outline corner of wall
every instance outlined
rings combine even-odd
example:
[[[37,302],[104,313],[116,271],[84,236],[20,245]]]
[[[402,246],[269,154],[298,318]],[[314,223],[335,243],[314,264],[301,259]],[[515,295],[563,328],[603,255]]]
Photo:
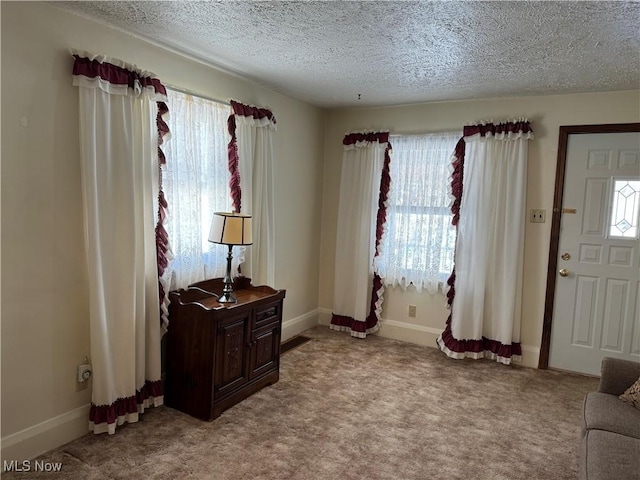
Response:
[[[517,365],[533,368],[537,369],[539,360],[540,352],[540,347],[536,347],[527,345],[521,345],[522,351],[522,356],[521,360],[514,360],[513,363]]]
[[[330,325],[332,310],[329,308],[320,307],[319,309],[318,307],[318,323],[319,325],[328,326]]]
[[[281,341],[284,341],[301,333],[306,330],[319,324],[319,320],[318,316],[319,308],[289,320],[283,321],[282,330]]]

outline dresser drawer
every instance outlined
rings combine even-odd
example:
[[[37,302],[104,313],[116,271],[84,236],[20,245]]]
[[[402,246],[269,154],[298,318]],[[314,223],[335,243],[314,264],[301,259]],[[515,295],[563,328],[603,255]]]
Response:
[[[269,304],[255,309],[255,324],[254,328],[257,329],[278,321],[279,321],[282,315],[282,302],[278,302]]]

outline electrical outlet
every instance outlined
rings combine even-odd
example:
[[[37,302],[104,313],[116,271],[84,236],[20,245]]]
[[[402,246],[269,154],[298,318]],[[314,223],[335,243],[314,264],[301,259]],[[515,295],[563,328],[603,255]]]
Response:
[[[77,382],[79,383],[83,383],[87,381],[91,378],[92,374],[92,369],[90,364],[81,364],[77,366]]]
[[[533,223],[545,223],[546,214],[546,210],[542,209],[531,209],[530,212],[530,222]]]
[[[409,305],[408,308],[408,316],[414,318],[416,317],[416,306],[414,305]]]

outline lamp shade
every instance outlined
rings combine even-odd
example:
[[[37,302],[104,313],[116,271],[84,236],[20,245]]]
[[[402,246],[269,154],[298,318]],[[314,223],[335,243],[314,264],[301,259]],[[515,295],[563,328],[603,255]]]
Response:
[[[253,243],[252,236],[252,216],[238,213],[215,212],[213,216],[211,227],[208,240],[215,243],[230,245],[250,245]]]

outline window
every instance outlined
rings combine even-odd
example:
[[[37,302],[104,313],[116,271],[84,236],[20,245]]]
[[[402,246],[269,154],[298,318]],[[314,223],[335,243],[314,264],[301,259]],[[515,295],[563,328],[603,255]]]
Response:
[[[447,133],[404,136],[393,136],[391,140],[392,147],[390,168],[391,182],[387,210],[387,223],[382,242],[380,255],[376,260],[376,270],[387,285],[399,285],[405,288],[412,283],[420,292],[423,288],[434,294],[441,284],[445,283],[452,270],[456,236],[455,227],[451,225],[450,169],[455,145],[461,137],[462,133]]]
[[[227,119],[231,111],[226,105],[173,90],[168,89],[169,126],[172,137],[162,145],[167,159],[166,169],[163,173],[163,186],[168,205],[168,212],[166,228],[173,259],[169,266],[172,273],[171,289],[184,288],[189,284],[208,278],[223,276],[225,272],[227,249],[207,241],[213,213],[217,211],[231,211],[227,149],[230,138],[227,133]]]
[[[613,181],[613,194],[609,235],[610,238],[638,238],[638,222],[640,206],[640,180],[630,179],[619,179],[615,178]]]

